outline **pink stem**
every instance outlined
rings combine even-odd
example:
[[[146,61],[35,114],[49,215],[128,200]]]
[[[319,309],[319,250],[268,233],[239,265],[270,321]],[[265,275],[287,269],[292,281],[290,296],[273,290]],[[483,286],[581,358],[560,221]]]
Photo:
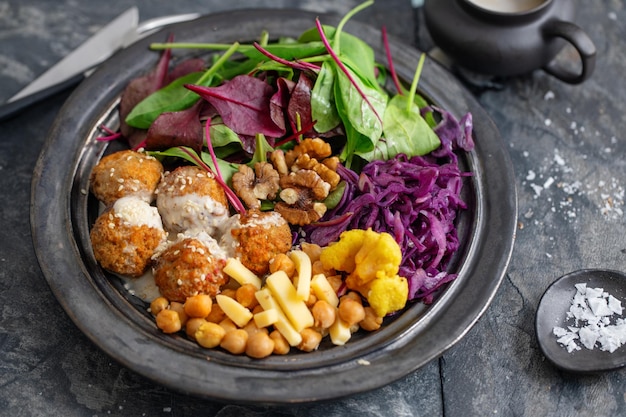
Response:
[[[332,48],[325,35],[319,18],[316,18],[316,25],[322,41],[330,55],[342,71],[348,78],[358,92],[362,98],[368,105],[372,110],[380,122],[382,123],[382,119],[378,114],[376,110],[370,102],[365,94],[358,85],[353,78],[343,63],[339,58]]]
[[[310,63],[302,62],[292,62],[277,56],[273,54],[264,48],[256,42],[253,43],[254,47],[260,52],[267,57],[274,61],[292,68],[304,71],[304,70],[308,70],[319,71],[320,67]]]
[[[388,41],[387,33],[385,25],[382,28],[382,34],[384,46],[388,62],[389,68],[394,84],[399,95],[404,95],[400,85],[394,66]]]

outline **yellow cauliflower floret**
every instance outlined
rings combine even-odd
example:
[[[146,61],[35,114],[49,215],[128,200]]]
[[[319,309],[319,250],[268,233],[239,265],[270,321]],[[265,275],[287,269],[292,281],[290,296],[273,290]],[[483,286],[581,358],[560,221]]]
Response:
[[[397,275],[391,276],[381,275],[372,281],[366,297],[370,305],[379,317],[383,317],[390,313],[397,311],[405,307],[408,295],[408,283],[406,279]]]
[[[355,262],[356,266],[354,272],[363,285],[364,284],[374,279],[379,273],[389,276],[397,275],[402,259],[402,255],[400,247],[391,235],[387,233],[377,233],[369,229],[365,233],[363,244],[355,257]]]
[[[363,243],[366,230],[355,229],[341,233],[339,241],[333,243],[329,246],[323,249],[321,254],[320,259],[325,269],[332,269],[352,273],[356,267],[355,258]]]
[[[341,233],[339,241],[323,249],[320,258],[324,268],[347,272],[346,284],[349,289],[357,291],[361,293],[380,317],[384,317],[388,313],[401,309],[405,306],[408,294],[408,284],[406,279],[397,275],[402,259],[401,248],[389,233],[378,233],[371,230],[360,230],[356,229]]]

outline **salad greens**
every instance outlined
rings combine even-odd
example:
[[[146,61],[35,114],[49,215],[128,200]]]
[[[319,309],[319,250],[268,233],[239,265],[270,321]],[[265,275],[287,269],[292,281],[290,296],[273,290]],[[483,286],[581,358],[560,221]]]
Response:
[[[174,43],[171,38],[165,43],[152,45],[152,49],[164,51],[157,67],[152,73],[131,82],[120,103],[121,132],[133,148],[143,148],[159,158],[180,158],[211,171],[222,185],[232,206],[241,213],[246,209],[228,185],[243,164],[253,167],[274,150],[288,151],[304,138],[323,138],[341,161],[336,171],[341,180],[323,202],[328,210],[320,220],[302,229],[302,236],[324,245],[336,240],[343,230],[358,228],[389,232],[402,247],[403,259],[400,271],[410,284],[410,298],[431,302],[435,289],[456,277],[446,272],[446,265],[458,246],[455,224],[456,212],[466,207],[460,196],[463,175],[458,168],[456,149],[468,151],[473,147],[471,113],[458,121],[448,112],[431,105],[416,91],[425,59],[422,54],[409,89],[400,83],[396,75],[384,28],[382,33],[388,61],[386,65],[376,62],[373,48],[360,39],[344,31],[345,24],[357,13],[372,4],[372,0],[355,7],[335,27],[324,25],[317,18],[314,26],[305,30],[296,38],[280,38],[270,42],[270,34],[262,32],[258,42],[226,44]],[[168,71],[171,50],[177,48],[215,50],[208,63],[186,65],[184,61]],[[275,202],[262,200],[261,209],[272,209]],[[396,88],[392,94],[386,87],[390,77]]]
[[[206,71],[189,73],[147,96],[132,109],[124,121],[132,128],[150,130],[143,147],[153,151],[152,138],[159,135],[154,127],[159,117],[172,112],[188,111],[202,99],[210,103],[212,110],[211,134],[216,155],[221,159],[242,153],[254,154],[254,135],[259,132],[267,136],[270,147],[292,147],[284,138],[297,138],[303,134],[331,138],[342,143],[340,157],[345,166],[356,168],[364,163],[380,158],[388,159],[401,152],[410,156],[426,154],[439,146],[440,142],[433,130],[432,112],[427,103],[416,91],[420,66],[408,95],[403,87],[393,97],[380,85],[380,64],[375,61],[373,49],[362,40],[342,30],[348,20],[374,1],[366,1],[349,12],[336,27],[324,25],[317,19],[315,27],[303,31],[297,39],[281,38],[274,42],[269,41],[269,34],[263,32],[259,43],[246,44],[184,43],[171,42],[151,45],[154,50],[170,50],[176,48],[208,49],[220,52]],[[301,79],[307,79],[312,87],[296,99],[294,86],[301,88]],[[289,114],[287,120],[281,120],[284,110]],[[284,85],[283,91],[276,91],[275,85]],[[197,116],[207,119],[200,108]],[[289,113],[289,106],[298,108]]]

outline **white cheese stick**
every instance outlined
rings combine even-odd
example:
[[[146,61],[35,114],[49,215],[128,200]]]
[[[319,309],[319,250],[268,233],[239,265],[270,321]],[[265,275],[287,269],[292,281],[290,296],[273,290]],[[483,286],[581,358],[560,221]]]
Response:
[[[272,294],[295,329],[298,333],[308,327],[312,327],[314,323],[314,319],[310,311],[303,300],[298,297],[296,290],[291,281],[285,272],[279,270],[272,274],[266,278],[266,285],[270,290]]]
[[[338,317],[329,329],[329,332],[332,343],[336,345],[344,345],[351,337],[351,330],[347,323]]]
[[[274,327],[285,337],[290,346],[296,346],[302,342],[302,336],[295,330],[277,302],[272,295],[271,291],[267,288],[263,288],[255,293],[255,297],[263,309],[267,311],[272,309],[276,311],[279,319],[274,323]]]
[[[237,281],[240,285],[251,284],[255,286],[255,288],[260,289],[263,281],[250,270],[243,265],[239,259],[233,258],[229,258],[224,267],[222,271]]]
[[[294,284],[296,288],[296,292],[299,299],[303,301],[308,301],[310,294],[310,288],[312,269],[311,261],[308,255],[304,252],[300,250],[294,250],[289,253],[289,256],[294,263],[296,268],[297,274],[294,280]]]
[[[217,294],[216,299],[217,303],[226,315],[228,317],[239,327],[242,328],[252,319],[253,315],[249,310],[234,299],[230,297],[221,294]]]
[[[336,293],[324,274],[316,274],[311,280],[311,289],[316,297],[321,300],[328,302],[332,307],[338,307],[339,299]]]
[[[258,328],[262,328],[267,327],[276,323],[279,319],[278,311],[272,307],[271,309],[265,310],[258,313],[254,314],[253,318],[255,323]]]

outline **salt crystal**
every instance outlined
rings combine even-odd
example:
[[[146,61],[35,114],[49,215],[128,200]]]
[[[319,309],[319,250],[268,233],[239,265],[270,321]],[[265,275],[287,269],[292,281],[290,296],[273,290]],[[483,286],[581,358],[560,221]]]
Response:
[[[544,185],[543,183],[543,188],[546,189],[550,187],[554,182],[554,178],[550,177],[545,181]]]
[[[575,284],[576,293],[572,299],[569,310],[566,314],[567,320],[574,323],[565,328],[557,326],[553,327],[553,333],[557,338],[557,342],[561,345],[570,353],[580,350],[582,346],[592,351],[596,346],[603,351],[613,352],[626,343],[626,320],[622,317],[615,318],[614,315],[621,315],[623,311],[621,301],[601,288],[590,288],[584,283]]]
[[[594,315],[599,316],[606,316],[614,314],[609,308],[606,301],[602,298],[593,298],[588,300],[589,305]]]
[[[560,155],[555,153],[554,157],[554,161],[560,166],[561,166],[565,165],[565,161]]]
[[[621,315],[623,310],[623,309],[621,305],[621,301],[611,295],[609,295],[608,300],[608,307],[613,313]]]
[[[598,338],[599,337],[597,333],[591,330],[587,327],[584,327],[580,329],[579,334],[580,340],[583,345],[588,349],[593,349],[596,342]]]

